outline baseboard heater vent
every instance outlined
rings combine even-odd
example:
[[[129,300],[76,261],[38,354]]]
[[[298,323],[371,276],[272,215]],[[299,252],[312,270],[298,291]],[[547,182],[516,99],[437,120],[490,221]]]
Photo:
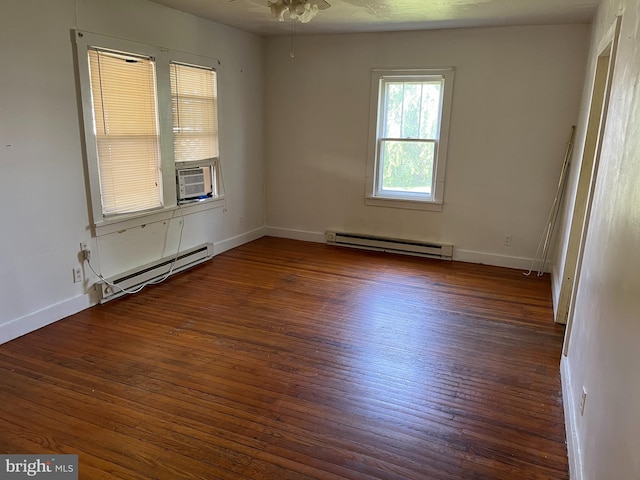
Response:
[[[360,234],[344,233],[329,231],[326,234],[328,244],[394,253],[419,256],[448,260],[452,259],[454,245],[381,237]]]
[[[112,286],[104,282],[95,283],[100,297],[100,303],[104,303],[126,294],[122,289],[130,291],[134,290],[138,287],[147,282],[157,280],[163,277],[169,272],[176,256],[174,255],[159,260],[107,279],[107,281],[116,287]],[[181,252],[178,256],[171,274],[177,273],[206,261],[213,257],[213,244],[209,243],[205,243],[197,247]]]

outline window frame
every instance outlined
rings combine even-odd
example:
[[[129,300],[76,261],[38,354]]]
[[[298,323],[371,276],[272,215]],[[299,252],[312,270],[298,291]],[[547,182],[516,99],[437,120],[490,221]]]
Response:
[[[443,207],[445,178],[454,75],[455,71],[453,67],[444,67],[440,68],[376,68],[372,70],[371,81],[370,117],[365,199],[365,205],[436,211],[441,211]],[[384,128],[383,124],[387,101],[385,93],[385,83],[396,81],[428,81],[439,77],[443,82],[441,98],[441,111],[437,137],[435,141],[432,188],[431,195],[412,192],[382,192],[382,162],[380,158],[380,149],[383,141],[389,139],[381,136]],[[434,139],[413,139],[417,142],[432,142]]]
[[[176,184],[176,171],[177,167],[174,157],[173,119],[170,74],[170,63],[179,63],[216,70],[218,98],[218,120],[220,116],[220,61],[214,58],[177,51],[80,30],[76,30],[74,35],[83,121],[84,142],[91,209],[91,221],[98,235],[157,221],[162,221],[172,217],[176,209],[181,208],[182,214],[188,214],[224,205],[224,189],[222,184],[218,183],[218,196],[191,204],[178,205],[178,198]],[[95,48],[127,54],[149,57],[155,60],[157,107],[162,193],[162,207],[153,210],[104,216],[102,206],[96,138],[94,130],[94,118],[88,52],[90,48]],[[216,177],[222,178],[220,155],[210,162],[216,169]],[[218,123],[218,141],[220,146],[220,127]]]

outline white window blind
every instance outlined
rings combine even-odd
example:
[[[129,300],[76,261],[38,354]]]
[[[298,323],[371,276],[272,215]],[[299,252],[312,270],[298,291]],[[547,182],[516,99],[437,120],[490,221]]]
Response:
[[[171,63],[170,72],[173,118],[174,148],[175,162],[198,161],[217,158],[219,154],[218,139],[217,96],[217,85],[216,72],[210,69],[175,63]]]
[[[103,216],[144,211],[162,206],[162,191],[160,169],[159,141],[155,79],[155,65],[153,59],[100,50],[90,49],[88,53],[89,57],[91,85]]]

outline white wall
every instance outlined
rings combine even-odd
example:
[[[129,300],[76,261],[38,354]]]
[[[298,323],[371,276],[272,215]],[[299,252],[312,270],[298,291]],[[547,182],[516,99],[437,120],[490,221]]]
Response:
[[[266,50],[267,206],[267,230],[273,234],[318,240],[330,229],[454,243],[456,259],[523,268],[528,267],[537,247],[554,196],[571,125],[576,123],[588,49],[589,25],[564,25],[323,36],[296,36],[295,41],[296,58],[291,60],[289,37],[268,38]],[[444,211],[434,212],[365,206],[364,199],[370,101],[370,72],[373,67],[425,67],[456,66],[446,179]],[[514,236],[512,247],[503,246],[505,234]]]
[[[634,480],[640,478],[640,378],[637,373],[640,362],[640,215],[640,10],[638,0],[603,0],[594,24],[592,46],[589,56],[587,87],[592,83],[598,49],[619,10],[623,12],[619,47],[612,84],[611,97],[591,215],[585,248],[567,357],[563,358],[562,369],[572,473],[572,478],[595,480],[603,479]],[[557,259],[562,259],[569,227],[566,213],[559,228]],[[584,136],[590,89],[585,88],[580,126]],[[583,416],[578,413],[583,386],[588,394]],[[566,209],[570,210],[575,192],[570,189]]]
[[[182,247],[186,249],[204,242],[215,242],[218,252],[261,234],[264,223],[263,60],[263,38],[140,0],[3,0],[0,18],[0,61],[3,66],[0,81],[0,212],[0,343],[87,307],[93,302],[85,284],[73,284],[72,268],[79,265],[79,242],[91,238],[81,139],[81,120],[74,67],[74,51],[70,29],[76,28],[220,59],[219,71],[221,156],[226,194],[226,207],[186,216]],[[176,251],[179,229],[178,221],[155,223],[90,240],[95,259],[107,277]],[[95,279],[85,270],[87,281]]]

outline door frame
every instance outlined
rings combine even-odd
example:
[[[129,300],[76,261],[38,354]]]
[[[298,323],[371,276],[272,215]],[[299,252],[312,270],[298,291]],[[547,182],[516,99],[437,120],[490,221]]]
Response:
[[[555,322],[567,324],[562,354],[567,355],[575,311],[575,302],[578,290],[585,245],[600,161],[610,99],[612,81],[617,53],[622,16],[619,14],[603,39],[598,49],[587,126],[577,187],[565,257],[562,280]]]

